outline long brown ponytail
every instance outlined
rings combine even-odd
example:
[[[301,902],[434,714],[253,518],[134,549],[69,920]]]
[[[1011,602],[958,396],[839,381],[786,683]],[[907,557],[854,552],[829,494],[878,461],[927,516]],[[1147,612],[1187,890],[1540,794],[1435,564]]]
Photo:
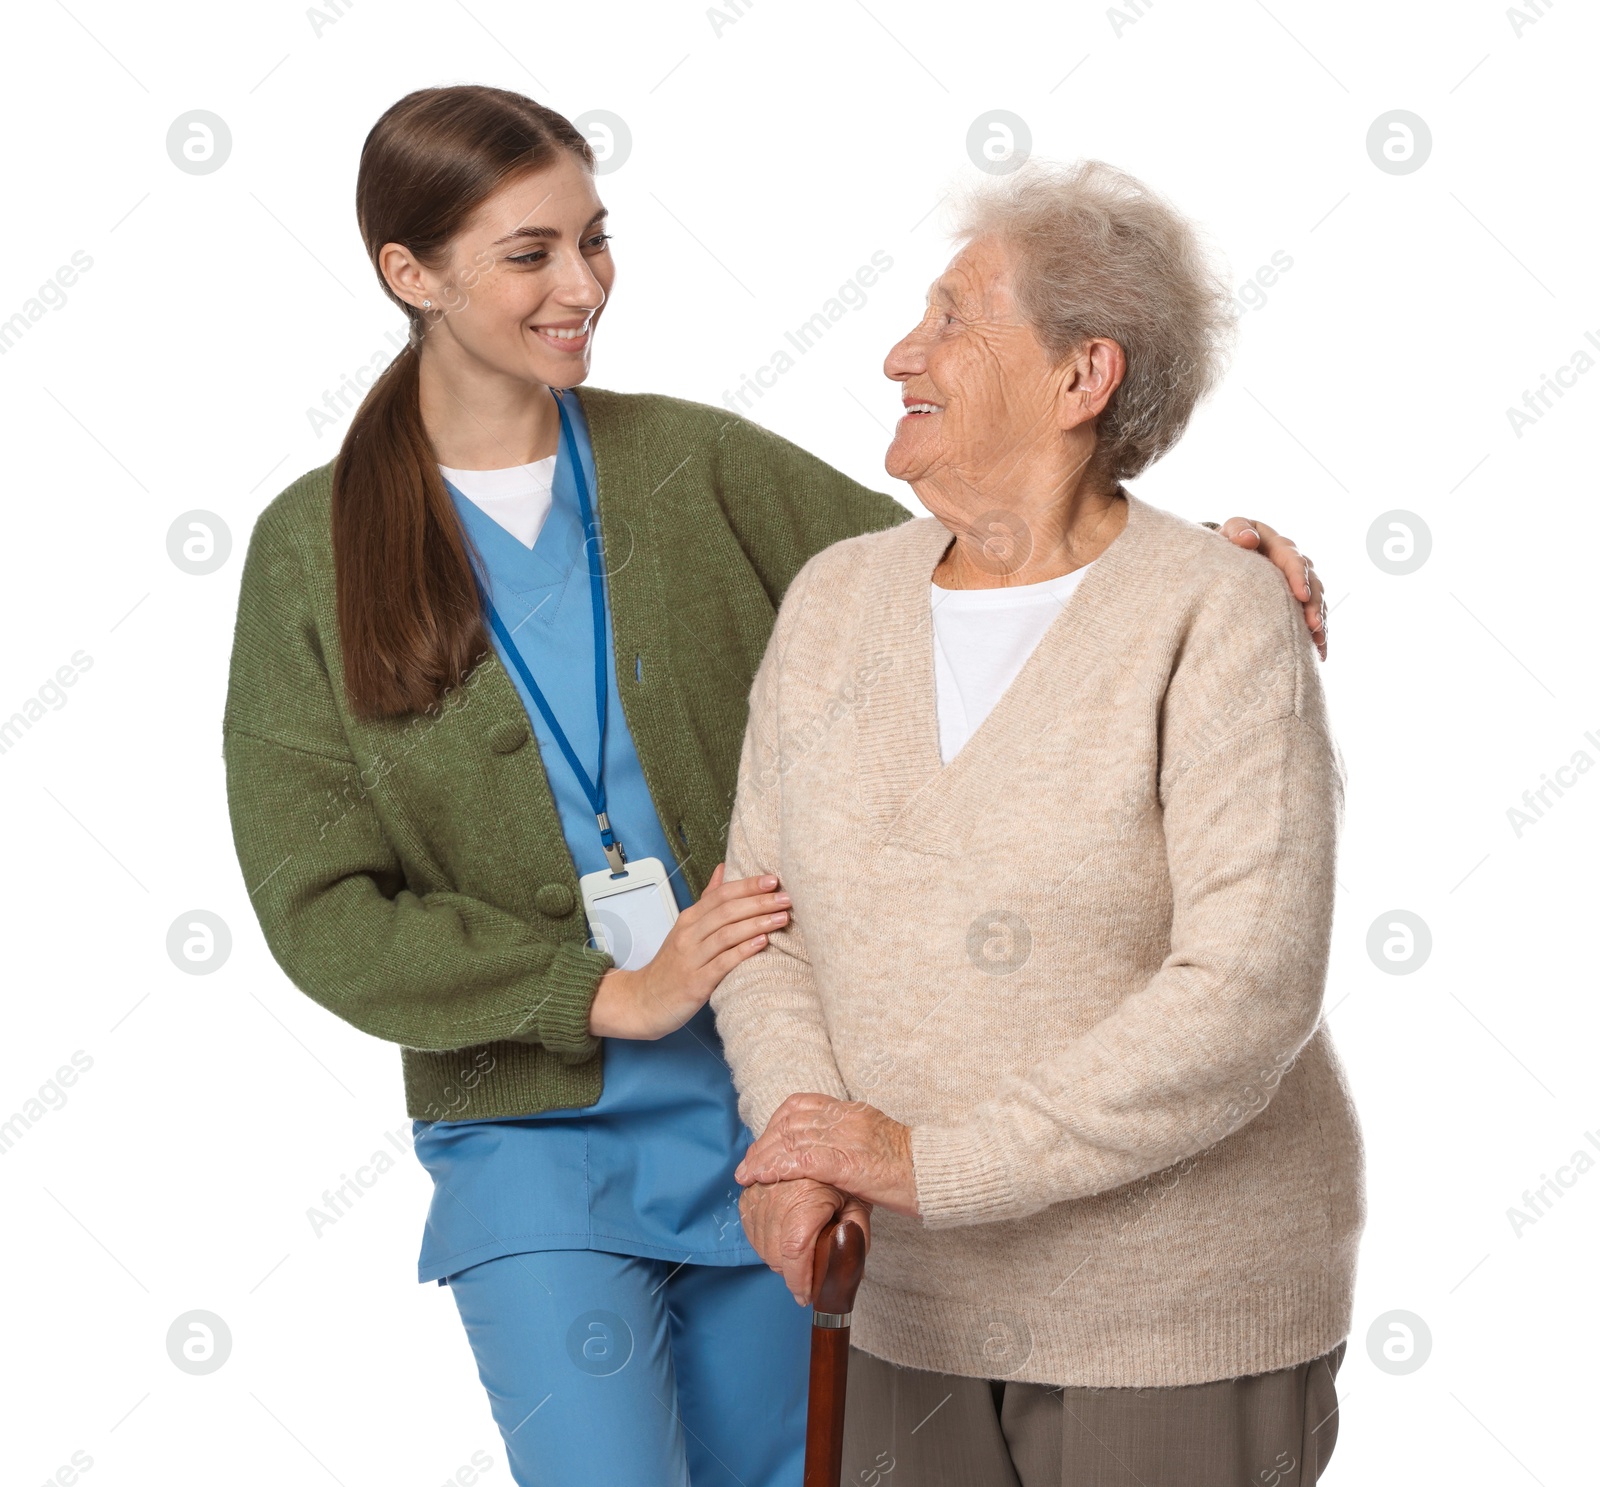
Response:
[[[360,232],[385,293],[409,316],[409,344],[374,382],[352,419],[332,471],[332,535],[346,695],[353,713],[371,719],[428,710],[473,667],[488,645],[462,532],[420,414],[419,363],[424,314],[395,295],[377,265],[383,245],[398,242],[430,270],[445,265],[450,241],[481,203],[511,178],[546,168],[564,148],[594,167],[589,143],[564,117],[516,92],[475,85],[416,90],[391,106],[371,129],[362,149],[356,191]]]

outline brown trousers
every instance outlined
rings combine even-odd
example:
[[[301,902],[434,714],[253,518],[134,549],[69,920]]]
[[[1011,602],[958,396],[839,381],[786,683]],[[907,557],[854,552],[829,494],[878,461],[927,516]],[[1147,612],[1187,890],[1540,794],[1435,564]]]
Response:
[[[842,1483],[852,1487],[1313,1487],[1332,1455],[1338,1428],[1335,1376],[1347,1346],[1343,1341],[1327,1354],[1293,1368],[1190,1386],[1158,1388],[1085,1388],[977,1379],[900,1367],[851,1347],[849,1364]]]

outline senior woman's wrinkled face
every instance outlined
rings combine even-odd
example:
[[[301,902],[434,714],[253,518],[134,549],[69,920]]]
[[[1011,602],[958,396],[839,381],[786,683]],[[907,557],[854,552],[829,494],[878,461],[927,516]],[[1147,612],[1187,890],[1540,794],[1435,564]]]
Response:
[[[975,239],[958,254],[931,288],[923,321],[891,350],[885,362],[885,375],[902,383],[905,413],[898,423],[884,463],[889,474],[909,482],[951,480],[982,487],[1025,460],[1038,441],[1058,440],[1060,396],[1075,370],[1071,362],[1055,364],[1018,308],[1012,289],[1013,258],[1000,239],[990,236]]]

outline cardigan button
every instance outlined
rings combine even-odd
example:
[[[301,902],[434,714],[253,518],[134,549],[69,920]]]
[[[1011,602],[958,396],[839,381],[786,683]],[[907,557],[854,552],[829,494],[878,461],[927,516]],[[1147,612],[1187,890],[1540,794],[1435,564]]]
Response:
[[[539,887],[534,896],[535,906],[540,912],[549,916],[559,918],[568,916],[573,912],[575,905],[574,895],[565,884],[551,883]]]
[[[511,720],[505,720],[494,725],[488,732],[487,736],[490,749],[498,754],[509,754],[520,748],[531,736],[527,723]]]

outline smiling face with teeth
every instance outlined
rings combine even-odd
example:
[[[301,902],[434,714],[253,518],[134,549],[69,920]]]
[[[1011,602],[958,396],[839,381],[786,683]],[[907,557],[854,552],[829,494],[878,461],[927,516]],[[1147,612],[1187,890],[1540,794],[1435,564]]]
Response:
[[[508,379],[562,389],[580,384],[588,376],[595,329],[616,275],[605,227],[606,211],[597,194],[594,176],[579,157],[565,151],[548,167],[506,182],[482,203],[449,244],[448,260],[438,272],[423,267],[397,243],[385,247],[397,256],[391,279],[413,305],[432,300],[425,348],[440,372],[452,380]]]
[[[1063,358],[1053,357],[1019,307],[1015,289],[1015,258],[1007,245],[995,236],[981,236],[966,244],[931,288],[923,320],[888,353],[884,374],[901,384],[904,409],[884,461],[889,474],[909,482],[927,509],[956,532],[988,512],[1013,511],[1040,534],[1070,520],[1069,509],[1089,494],[1089,463],[1095,447],[1095,422],[1122,378],[1126,361],[1117,343],[1097,337]]]
[[[1018,308],[1013,290],[1011,256],[999,240],[986,236],[964,247],[930,288],[923,320],[890,351],[884,373],[902,384],[903,413],[886,456],[888,473],[913,483],[941,477],[981,478],[1004,462],[1015,464],[1028,445],[1057,442],[1057,405],[1071,366],[1055,364]]]

